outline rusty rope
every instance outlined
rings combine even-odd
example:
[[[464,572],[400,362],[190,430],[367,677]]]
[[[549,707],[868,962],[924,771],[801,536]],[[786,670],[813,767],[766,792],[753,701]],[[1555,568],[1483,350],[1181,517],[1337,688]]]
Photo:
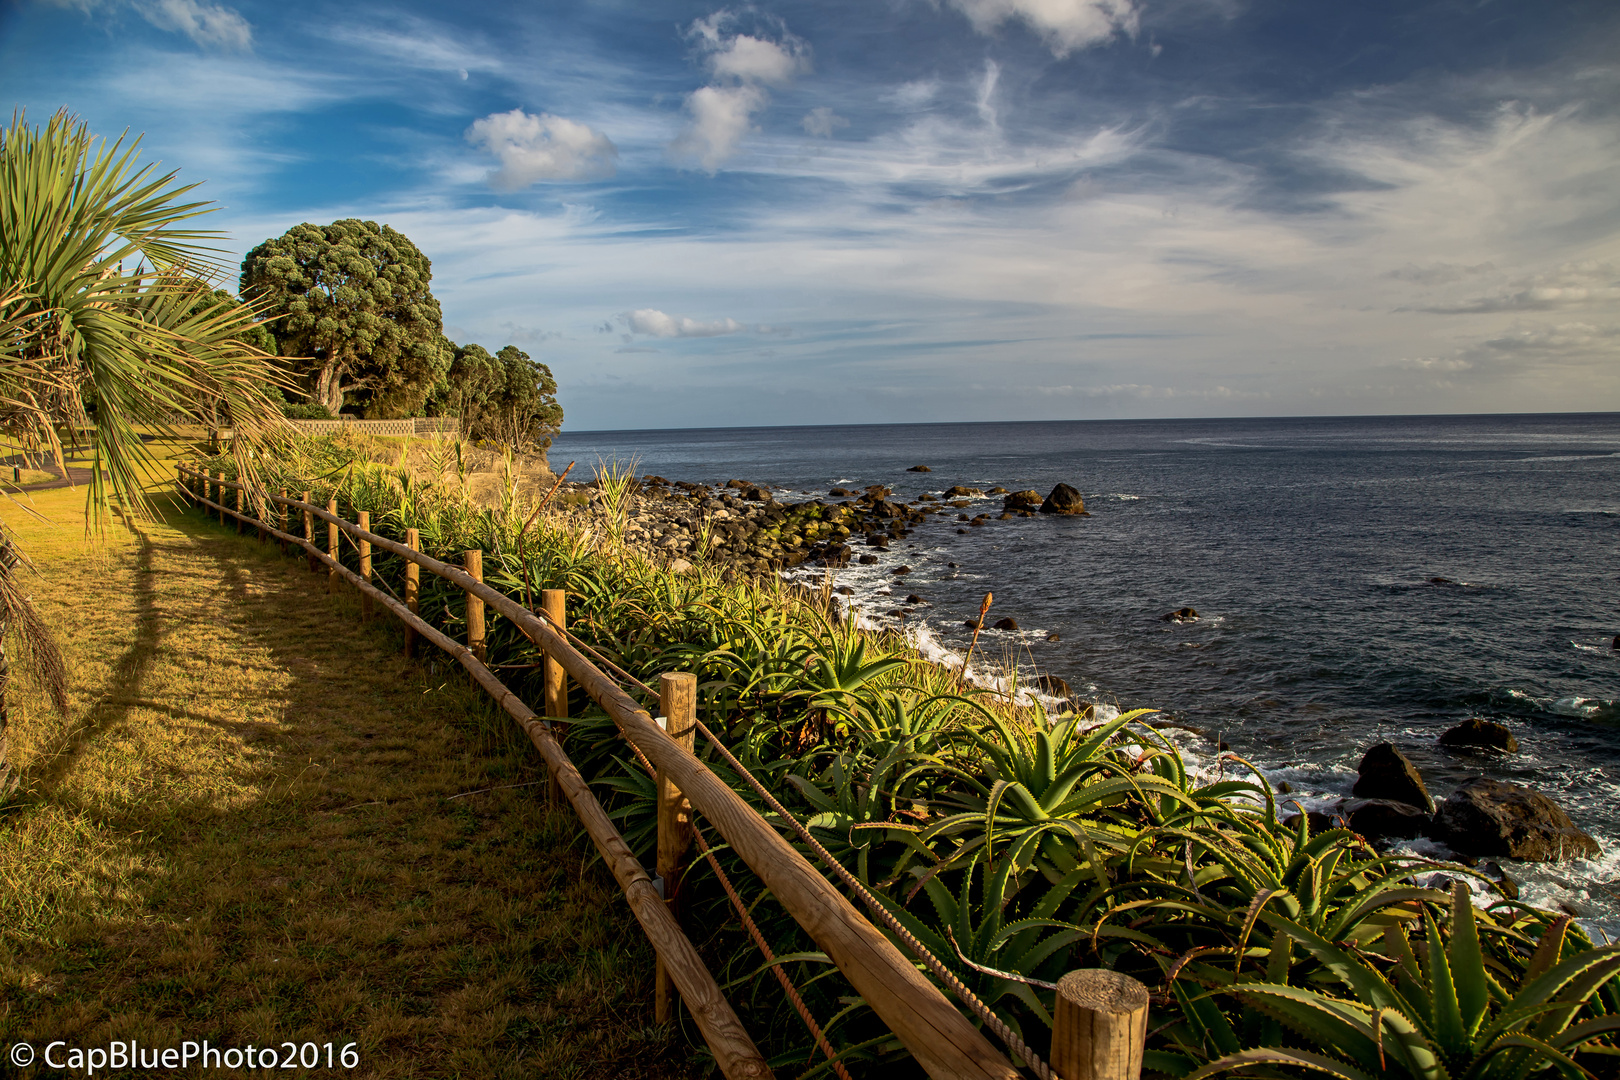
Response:
[[[776,957],[708,844],[695,820],[692,824],[695,841],[730,900],[742,924],[766,960],[775,978],[811,1033],[816,1044],[828,1058],[841,1080],[852,1080],[790,978],[776,961]],[[620,731],[620,735],[630,747],[646,772],[656,780],[657,770],[641,750]],[[621,672],[630,681],[651,692],[640,680]]]

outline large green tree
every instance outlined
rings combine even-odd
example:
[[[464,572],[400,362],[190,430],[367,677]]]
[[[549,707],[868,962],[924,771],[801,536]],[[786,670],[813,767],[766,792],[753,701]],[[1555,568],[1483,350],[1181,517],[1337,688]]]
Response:
[[[263,307],[282,356],[307,358],[288,362],[304,380],[310,400],[337,415],[351,396],[370,418],[417,415],[454,358],[442,331],[442,311],[430,290],[431,262],[407,237],[386,225],[346,218],[325,227],[304,223],[250,250],[242,265],[239,290],[244,301]]]
[[[461,418],[462,432],[471,437],[492,439],[519,447],[546,446],[562,424],[563,411],[556,401],[557,384],[549,368],[511,344],[492,355],[480,345],[451,346],[455,357],[445,380],[432,401],[436,411]]]

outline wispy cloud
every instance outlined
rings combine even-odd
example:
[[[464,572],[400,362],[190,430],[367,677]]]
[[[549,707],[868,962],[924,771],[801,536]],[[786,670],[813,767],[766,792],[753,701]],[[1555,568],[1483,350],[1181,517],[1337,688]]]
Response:
[[[204,49],[229,52],[250,51],[253,43],[253,26],[236,9],[204,0],[45,0],[53,6],[75,9],[86,15],[100,15],[123,8],[133,10],[151,24],[161,29],[182,34]]]
[[[136,5],[141,14],[155,26],[184,34],[200,46],[228,51],[245,51],[251,48],[253,36],[250,22],[234,9],[201,0],[145,0]]]
[[[851,122],[847,119],[836,114],[831,107],[821,106],[810,111],[802,118],[801,125],[809,135],[824,138],[831,138],[837,130],[849,127]]]

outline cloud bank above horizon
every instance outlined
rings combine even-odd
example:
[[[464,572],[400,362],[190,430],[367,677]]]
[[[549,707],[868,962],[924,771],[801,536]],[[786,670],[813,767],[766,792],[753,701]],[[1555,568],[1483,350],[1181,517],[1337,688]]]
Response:
[[[454,16],[425,3],[322,9],[212,0],[52,0],[0,8],[0,83],[35,120],[67,107],[104,135],[144,132],[143,151],[226,207],[209,221],[236,254],[299,223],[355,216],[389,222],[428,253],[452,338],[524,347],[552,366],[571,425],[582,428],[1086,417],[1620,409],[1620,9],[1589,1],[1468,7],[1428,0],[1389,9],[1210,0],[901,0],[885,5],[798,2],[736,7],[707,3],[493,5]]]

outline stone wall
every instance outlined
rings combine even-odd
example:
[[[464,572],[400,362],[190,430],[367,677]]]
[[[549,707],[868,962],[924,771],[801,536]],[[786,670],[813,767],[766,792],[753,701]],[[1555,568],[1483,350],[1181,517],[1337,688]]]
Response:
[[[331,420],[296,420],[288,421],[303,434],[321,434],[342,431],[354,431],[383,436],[423,436],[437,433],[456,434],[459,430],[459,421],[454,418],[416,418],[395,420],[361,420],[353,419]]]

